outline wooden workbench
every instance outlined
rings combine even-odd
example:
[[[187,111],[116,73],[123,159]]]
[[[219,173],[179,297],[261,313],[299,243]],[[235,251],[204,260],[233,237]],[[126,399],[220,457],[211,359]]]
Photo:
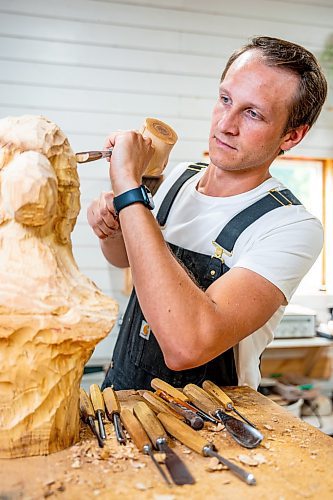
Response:
[[[80,500],[88,498],[108,499],[150,499],[154,500],[199,499],[260,499],[281,500],[310,498],[324,500],[333,498],[333,443],[332,439],[289,413],[265,397],[246,387],[225,389],[232,398],[236,407],[257,424],[265,437],[260,446],[252,451],[242,448],[222,430],[215,432],[206,430],[201,432],[213,439],[221,454],[254,473],[257,481],[257,486],[248,486],[227,470],[207,471],[211,459],[197,455],[178,443],[173,448],[185,461],[197,481],[195,485],[169,487],[164,484],[150,458],[141,454],[131,445],[123,447],[116,443],[112,427],[108,426],[109,436],[107,448],[100,450],[86,427],[82,429],[80,443],[67,450],[49,456],[20,459],[0,460],[0,498],[8,500],[54,498]],[[258,466],[243,465],[239,460],[240,454],[255,458]],[[124,404],[131,406],[139,396],[123,391]]]

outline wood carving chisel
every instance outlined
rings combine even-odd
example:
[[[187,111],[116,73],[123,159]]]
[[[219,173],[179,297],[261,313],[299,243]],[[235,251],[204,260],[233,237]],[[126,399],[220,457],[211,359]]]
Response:
[[[99,445],[102,449],[104,447],[104,443],[101,438],[95,427],[95,414],[90,398],[83,388],[80,388],[80,414],[81,418],[84,423],[88,424],[91,430],[97,439]]]
[[[218,454],[214,444],[207,441],[198,433],[182,422],[171,415],[163,413],[159,413],[158,417],[169,434],[177,439],[189,448],[198,453],[207,456],[215,457],[233,473],[249,485],[256,485],[256,480],[253,474],[240,467],[219,454]]]
[[[76,153],[75,156],[77,163],[85,163],[97,160],[103,158],[109,158],[111,157],[113,148],[111,148],[107,150],[89,151]]]
[[[177,399],[163,391],[157,389],[156,393],[158,397],[167,402],[170,407],[175,411],[180,414],[191,427],[196,430],[199,430],[203,428],[204,424],[202,417],[198,415],[197,411],[194,411],[192,407],[185,402]]]
[[[165,464],[175,484],[179,485],[190,484],[194,484],[195,480],[184,463],[174,451],[168,446],[167,435],[162,425],[153,412],[145,402],[138,402],[133,409],[135,415],[141,423],[153,444],[159,451],[165,453]]]
[[[161,412],[169,413],[182,420],[186,419],[179,413],[173,409],[161,398],[155,393],[154,393],[150,391],[145,391],[142,395],[142,397],[151,409],[157,414]]]
[[[202,385],[204,390],[209,394],[215,398],[222,406],[225,411],[233,411],[241,418],[250,425],[255,428],[258,428],[236,409],[232,401],[228,395],[218,386],[209,380],[205,380]]]
[[[166,483],[171,487],[172,484],[161,466],[157,461],[154,455],[152,445],[150,439],[147,434],[140,422],[135,416],[132,411],[127,408],[123,408],[121,411],[120,416],[122,422],[126,430],[134,443],[138,449],[144,453],[149,455],[153,462],[156,467]]]
[[[109,420],[113,422],[117,441],[121,444],[126,444],[126,438],[122,429],[120,418],[120,410],[121,410],[119,401],[116,393],[113,388],[109,387],[103,390],[103,396],[105,405],[106,413],[109,419]]]
[[[209,412],[215,417],[219,419],[224,424],[227,431],[233,438],[237,442],[242,446],[248,448],[253,448],[259,445],[263,438],[263,435],[256,429],[245,422],[227,414],[220,408],[218,406],[215,399],[198,386],[194,384],[189,384],[184,387],[184,392],[195,405],[199,408]]]
[[[95,413],[98,423],[100,437],[104,440],[106,439],[106,434],[103,419],[105,416],[105,408],[103,396],[99,387],[97,384],[92,384],[90,387],[90,396]]]
[[[190,404],[189,398],[182,392],[169,384],[158,378],[154,378],[151,382],[151,385],[157,392],[162,391],[170,396],[174,397],[174,403],[177,403],[179,407],[181,401],[183,402],[183,406],[185,406],[203,419],[217,425],[218,421],[210,415],[202,411],[194,406]]]

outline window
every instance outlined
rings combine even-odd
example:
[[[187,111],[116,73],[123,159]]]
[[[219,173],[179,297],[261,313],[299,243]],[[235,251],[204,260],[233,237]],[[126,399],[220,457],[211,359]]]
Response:
[[[332,279],[333,275],[331,262],[333,259],[328,259],[328,255],[332,255],[333,239],[333,203],[331,197],[327,195],[332,192],[332,184],[333,160],[326,159],[291,157],[280,156],[273,163],[270,170],[272,175],[276,177],[292,191],[300,200],[310,212],[320,219],[324,227],[325,235],[325,241],[323,251],[312,268],[303,280],[299,287],[298,291],[302,293],[311,293],[333,287]]]

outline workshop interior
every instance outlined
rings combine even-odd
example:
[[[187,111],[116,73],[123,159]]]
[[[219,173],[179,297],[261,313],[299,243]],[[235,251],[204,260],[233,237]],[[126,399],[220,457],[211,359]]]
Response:
[[[284,499],[333,497],[333,482],[329,467],[333,457],[333,0],[235,0],[195,0],[117,0],[0,0],[0,367],[0,498],[138,498],[159,500],[215,498],[250,498]],[[142,181],[154,198],[180,163],[190,162],[194,174],[211,161],[208,140],[221,74],[231,54],[256,36],[274,37],[301,45],[314,54],[327,81],[328,93],[317,121],[302,141],[274,159],[270,171],[322,225],[324,238],[321,251],[295,291],[260,358],[260,383],[256,389],[246,384],[219,384],[204,374],[199,383],[170,383],[162,376],[154,376],[149,387],[106,388],[102,382],[113,367],[113,351],[128,319],[126,312],[133,289],[133,275],[129,266],[116,267],[103,257],[101,242],[88,223],[87,212],[93,200],[113,189],[110,180],[114,149],[104,142],[113,131],[134,130],[152,143],[155,152],[144,172]],[[147,342],[152,332],[143,317],[139,341]],[[116,194],[117,217],[125,205]],[[139,235],[142,229],[133,223],[133,234]]]

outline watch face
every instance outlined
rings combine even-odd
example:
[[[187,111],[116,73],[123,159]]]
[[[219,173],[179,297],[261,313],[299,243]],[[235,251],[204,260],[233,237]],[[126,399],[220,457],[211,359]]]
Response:
[[[147,203],[147,205],[151,210],[154,209],[155,205],[154,204],[153,197],[150,191],[147,187],[148,186],[142,185],[142,190],[144,194],[145,199]]]

